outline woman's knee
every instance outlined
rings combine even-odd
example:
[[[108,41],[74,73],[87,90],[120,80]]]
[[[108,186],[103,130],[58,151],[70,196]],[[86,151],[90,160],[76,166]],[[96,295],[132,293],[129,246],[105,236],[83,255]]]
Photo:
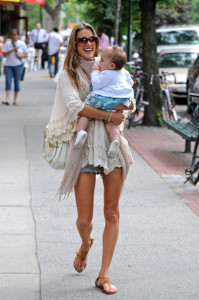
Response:
[[[92,218],[81,218],[79,216],[76,222],[78,227],[82,229],[83,230],[85,230],[91,226],[92,222]]]
[[[107,222],[114,223],[118,223],[119,221],[119,210],[111,209],[105,209],[104,214],[106,223]]]

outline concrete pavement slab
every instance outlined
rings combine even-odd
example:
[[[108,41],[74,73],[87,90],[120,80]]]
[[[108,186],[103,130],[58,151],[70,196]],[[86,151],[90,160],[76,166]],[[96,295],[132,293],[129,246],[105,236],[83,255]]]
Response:
[[[28,299],[39,300],[40,296],[38,292],[37,292],[39,284],[38,277],[38,275],[30,274],[0,274],[0,278],[1,286],[0,284],[1,299],[4,300],[13,300],[11,299],[17,300]]]

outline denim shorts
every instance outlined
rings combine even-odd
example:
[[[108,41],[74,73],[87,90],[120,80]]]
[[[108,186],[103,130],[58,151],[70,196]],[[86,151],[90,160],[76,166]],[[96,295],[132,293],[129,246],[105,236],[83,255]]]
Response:
[[[85,167],[81,168],[80,173],[93,173],[102,175],[104,170],[104,168],[100,166],[96,166],[96,167],[92,165],[88,165],[90,164],[86,165]]]
[[[12,87],[12,80],[14,77],[14,90],[15,92],[19,92],[20,90],[20,80],[23,70],[23,64],[16,66],[5,66],[6,85],[6,91],[10,91]]]

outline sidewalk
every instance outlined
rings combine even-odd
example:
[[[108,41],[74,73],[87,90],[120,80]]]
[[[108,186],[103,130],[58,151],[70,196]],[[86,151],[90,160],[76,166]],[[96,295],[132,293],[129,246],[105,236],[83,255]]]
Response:
[[[94,244],[89,254],[87,267],[84,273],[80,274],[76,273],[73,267],[74,256],[80,245],[80,240],[76,228],[76,206],[73,192],[65,201],[60,202],[54,197],[58,188],[63,175],[63,171],[57,171],[50,168],[41,156],[41,152],[44,128],[48,122],[54,99],[56,85],[53,80],[49,79],[47,70],[42,70],[37,72],[27,73],[25,80],[22,84],[18,107],[0,105],[0,227],[0,300],[103,300],[108,298],[100,290],[95,288],[94,283],[99,271],[101,260],[101,245],[104,222],[103,213],[103,188],[101,180],[97,180],[96,185],[94,215],[94,228],[92,233],[95,239]],[[184,149],[184,143],[178,146],[170,145],[170,149],[163,147],[161,138],[169,139],[167,134],[174,134],[166,129],[146,128],[138,128],[124,132],[132,145],[134,163],[128,175],[120,203],[120,234],[111,267],[110,274],[111,281],[118,287],[118,293],[110,297],[115,300],[199,300],[199,218],[184,202],[181,194],[194,194],[198,192],[198,188],[182,184],[184,180],[184,165],[188,165],[190,160],[187,154],[178,153]],[[4,94],[4,78],[0,77],[1,98]],[[176,160],[175,168],[171,169],[173,159]],[[173,139],[178,140],[178,136],[174,135]],[[162,157],[166,158],[165,164]]]
[[[142,156],[145,160],[163,179],[166,183],[170,185],[173,189],[192,210],[199,216],[199,183],[195,186],[190,182],[184,183],[186,180],[185,172],[185,168],[190,166],[192,155],[191,157],[191,153],[184,153],[185,145],[185,140],[181,137],[172,131],[165,128],[145,127],[139,126],[129,130],[125,130],[125,135],[130,145],[135,149],[138,154]],[[192,143],[192,147],[194,147],[194,143]]]

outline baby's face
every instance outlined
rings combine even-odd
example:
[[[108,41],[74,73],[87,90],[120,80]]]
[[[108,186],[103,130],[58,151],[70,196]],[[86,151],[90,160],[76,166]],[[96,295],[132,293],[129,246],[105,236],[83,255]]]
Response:
[[[106,70],[113,69],[112,64],[111,57],[105,52],[107,51],[102,51],[101,56],[100,62],[99,65],[99,70],[102,71]]]

